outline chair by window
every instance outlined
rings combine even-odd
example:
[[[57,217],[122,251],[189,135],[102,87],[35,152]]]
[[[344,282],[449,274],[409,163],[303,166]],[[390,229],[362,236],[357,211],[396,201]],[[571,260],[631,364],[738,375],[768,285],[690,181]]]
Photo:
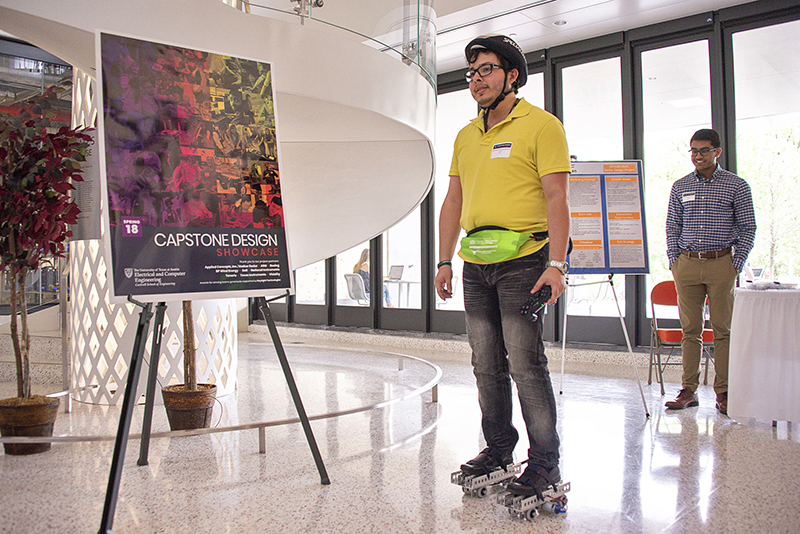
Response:
[[[665,307],[673,307],[677,311],[677,294],[673,280],[668,280],[656,284],[651,291],[651,310],[652,314],[651,325],[650,356],[648,378],[648,384],[652,383],[653,370],[654,366],[656,370],[656,380],[660,383],[662,396],[665,394],[663,378],[663,371],[667,365],[682,365],[681,358],[672,359],[673,352],[676,347],[680,349],[683,332],[681,328],[667,328],[659,327],[657,311],[664,312]],[[701,358],[701,364],[704,356],[704,384],[708,384],[708,368],[714,339],[713,330],[709,328],[704,328],[702,333],[703,351]],[[670,348],[665,361],[662,361],[661,354],[664,348]]]
[[[358,274],[344,274],[349,297],[350,299],[355,301],[360,305],[365,306],[369,305],[369,298],[366,293],[366,291],[362,277]]]

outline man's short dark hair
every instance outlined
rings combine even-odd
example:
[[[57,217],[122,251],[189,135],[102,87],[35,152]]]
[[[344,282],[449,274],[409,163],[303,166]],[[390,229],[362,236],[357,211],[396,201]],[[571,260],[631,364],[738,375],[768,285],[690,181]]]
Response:
[[[712,145],[713,148],[718,148],[721,146],[721,142],[719,134],[715,130],[711,129],[702,129],[695,132],[691,139],[690,143],[694,141],[709,141]]]
[[[502,67],[507,71],[511,69],[511,64],[509,60],[503,56],[495,52],[481,48],[475,48],[470,50],[467,56],[468,63],[470,64],[476,61],[479,54],[483,52],[491,52],[495,54],[498,58]]]

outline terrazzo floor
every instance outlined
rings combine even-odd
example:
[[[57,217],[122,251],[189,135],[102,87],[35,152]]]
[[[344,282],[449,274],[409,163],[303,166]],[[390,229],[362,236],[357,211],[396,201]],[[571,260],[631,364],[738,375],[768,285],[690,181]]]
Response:
[[[382,346],[378,335],[370,347],[353,348],[344,343],[297,339],[285,340],[285,346],[306,410],[310,415],[358,408],[406,395],[435,376],[434,368],[408,359],[399,371],[397,351],[425,358],[443,369],[436,403],[430,391],[381,408],[311,423],[332,484],[323,485],[299,423],[266,428],[266,454],[260,454],[256,429],[187,437],[155,438],[150,442],[149,465],[138,467],[139,440],[130,440],[113,525],[113,533],[438,533],[621,532],[800,533],[800,432],[796,423],[756,421],[736,422],[715,411],[712,386],[700,386],[700,407],[669,413],[662,406],[680,387],[669,383],[665,399],[656,384],[643,386],[651,417],[646,418],[636,379],[569,374],[564,377],[563,394],[558,394],[560,377],[554,373],[561,440],[561,473],[572,486],[566,515],[542,514],[531,522],[510,517],[492,494],[482,499],[466,496],[450,480],[450,473],[482,448],[476,392],[468,359],[459,354]],[[0,533],[96,533],[100,527],[114,441],[55,443],[49,452],[27,457],[0,455]],[[296,413],[268,335],[241,334],[239,341],[239,391],[219,399],[213,422],[217,427],[295,417]],[[71,414],[59,413],[55,435],[115,435],[119,408],[74,403]],[[153,419],[153,432],[168,430],[165,412],[157,405]],[[131,432],[139,432],[144,407],[136,406]],[[0,399],[14,394],[13,384],[1,383]],[[523,459],[528,445],[522,438],[516,449],[516,459]]]

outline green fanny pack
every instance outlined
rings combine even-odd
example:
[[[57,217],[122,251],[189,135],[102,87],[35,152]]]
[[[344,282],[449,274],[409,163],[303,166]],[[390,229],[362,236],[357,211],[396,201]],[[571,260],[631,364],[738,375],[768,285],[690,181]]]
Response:
[[[533,233],[521,233],[497,226],[482,226],[469,231],[461,241],[461,253],[465,258],[492,263],[514,258],[518,253],[523,244],[532,239],[539,241],[546,239],[548,235],[548,231]]]

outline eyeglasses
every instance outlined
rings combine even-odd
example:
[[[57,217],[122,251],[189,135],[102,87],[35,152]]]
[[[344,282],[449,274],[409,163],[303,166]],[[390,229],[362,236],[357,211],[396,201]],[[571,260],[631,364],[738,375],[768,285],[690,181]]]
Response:
[[[477,67],[477,69],[468,69],[465,75],[467,81],[471,82],[476,73],[479,74],[481,78],[488,76],[492,73],[495,68],[502,68],[502,66],[497,64],[488,63],[484,63]]]
[[[705,156],[712,152],[716,151],[717,149],[718,148],[713,148],[703,147],[705,148],[697,149],[693,148],[689,150],[689,151],[693,157],[699,154]]]

